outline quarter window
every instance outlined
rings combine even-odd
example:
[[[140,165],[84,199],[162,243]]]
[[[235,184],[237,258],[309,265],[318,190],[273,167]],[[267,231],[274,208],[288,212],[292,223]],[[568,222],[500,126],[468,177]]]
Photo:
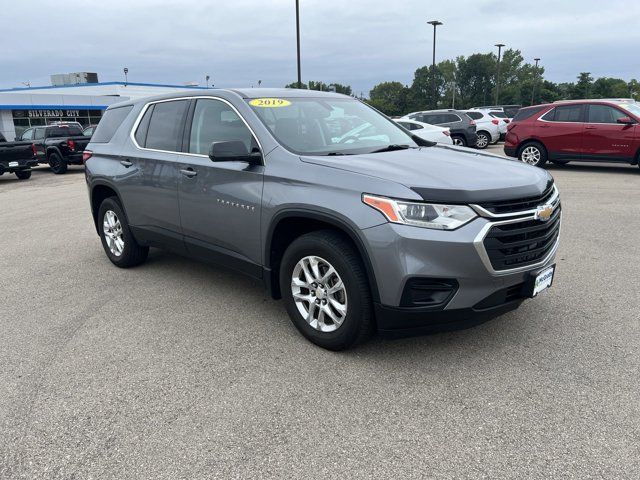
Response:
[[[220,100],[206,99],[199,99],[196,103],[191,128],[189,146],[190,153],[207,155],[213,142],[226,141],[241,141],[245,144],[247,151],[251,151],[257,145],[250,131],[232,107]]]
[[[589,105],[588,123],[616,123],[619,118],[627,117],[628,115],[615,108],[605,105],[599,105]]]
[[[466,112],[469,117],[474,120],[478,120],[482,118],[483,116],[483,114],[478,112]]]
[[[181,100],[177,101],[172,101],[156,103],[151,116],[145,144],[145,148],[168,151],[181,151],[181,144],[184,118],[188,104],[188,100]]]
[[[127,106],[107,110],[104,114],[101,121],[98,126],[91,140],[94,143],[108,143],[111,139],[129,113],[133,108],[133,106]],[[91,128],[85,135],[90,135],[94,132]]]

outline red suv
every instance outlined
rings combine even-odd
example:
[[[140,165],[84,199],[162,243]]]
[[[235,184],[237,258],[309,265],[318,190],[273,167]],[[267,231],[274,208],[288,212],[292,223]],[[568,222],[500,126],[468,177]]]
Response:
[[[640,104],[630,100],[602,100],[563,101],[550,104],[528,107],[520,109],[509,125],[504,146],[505,154],[532,165],[541,166],[548,160],[557,164],[565,164],[572,161],[624,162],[637,166],[640,152]]]

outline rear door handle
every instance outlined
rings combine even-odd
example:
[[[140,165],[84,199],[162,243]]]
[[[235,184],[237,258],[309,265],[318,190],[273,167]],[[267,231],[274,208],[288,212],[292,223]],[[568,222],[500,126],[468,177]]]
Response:
[[[188,169],[181,169],[180,171],[185,177],[192,178],[196,176],[197,174],[197,172],[191,168],[186,168]]]
[[[585,129],[596,129],[597,127],[592,125],[590,126],[585,126]]]
[[[130,167],[134,164],[130,161],[128,160],[122,160],[120,161],[121,165],[122,165],[128,168],[129,167]]]

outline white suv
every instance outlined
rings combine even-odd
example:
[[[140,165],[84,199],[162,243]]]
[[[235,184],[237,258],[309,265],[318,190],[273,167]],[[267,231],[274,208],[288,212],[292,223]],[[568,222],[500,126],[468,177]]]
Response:
[[[476,110],[469,110],[465,112],[470,118],[476,122],[476,131],[477,135],[476,148],[481,149],[487,148],[488,145],[495,143],[500,139],[499,120],[490,116],[488,111]]]

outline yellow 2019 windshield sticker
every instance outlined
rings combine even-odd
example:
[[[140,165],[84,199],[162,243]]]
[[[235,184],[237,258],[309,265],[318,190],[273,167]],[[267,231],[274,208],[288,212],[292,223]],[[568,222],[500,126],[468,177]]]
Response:
[[[251,106],[267,108],[281,107],[285,107],[291,105],[290,101],[284,99],[274,98],[257,98],[250,101],[249,103]]]

